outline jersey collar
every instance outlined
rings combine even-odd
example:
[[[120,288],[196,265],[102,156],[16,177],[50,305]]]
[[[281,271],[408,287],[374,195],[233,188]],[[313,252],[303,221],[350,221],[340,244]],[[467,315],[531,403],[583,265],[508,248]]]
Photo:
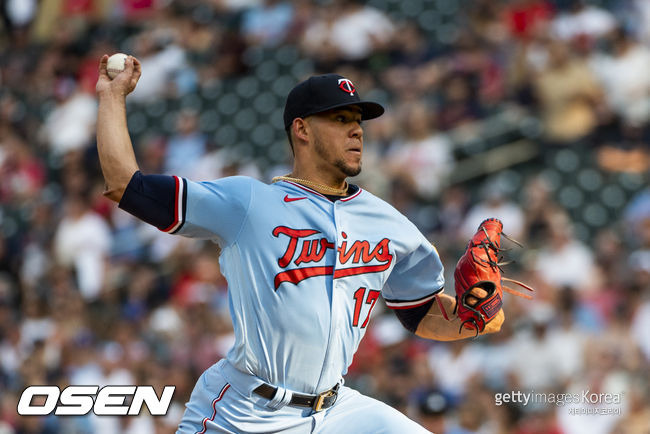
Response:
[[[286,180],[282,180],[278,182],[284,182],[289,184],[302,190],[310,193],[320,197],[326,200],[331,201],[327,197],[319,192],[301,184]],[[351,184],[358,189],[356,192],[349,196],[338,200],[344,202],[350,201],[350,200],[359,196],[362,191],[361,187]]]

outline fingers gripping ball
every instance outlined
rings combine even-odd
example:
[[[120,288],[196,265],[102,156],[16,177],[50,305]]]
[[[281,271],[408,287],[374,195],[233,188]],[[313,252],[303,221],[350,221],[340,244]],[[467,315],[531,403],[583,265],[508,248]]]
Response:
[[[454,274],[456,298],[456,312],[461,321],[459,332],[464,328],[475,330],[477,334],[485,329],[485,325],[498,314],[502,307],[503,289],[526,298],[530,297],[508,288],[502,286],[502,280],[512,281],[531,291],[530,287],[519,282],[502,277],[499,254],[501,250],[501,237],[503,233],[503,224],[497,219],[487,219],[481,223],[477,231],[470,241],[464,254],[457,263]],[[482,297],[476,295],[476,287],[481,289],[486,293]]]
[[[128,56],[123,53],[117,53],[110,56],[107,61],[107,72],[108,76],[112,79],[125,69],[125,63]]]

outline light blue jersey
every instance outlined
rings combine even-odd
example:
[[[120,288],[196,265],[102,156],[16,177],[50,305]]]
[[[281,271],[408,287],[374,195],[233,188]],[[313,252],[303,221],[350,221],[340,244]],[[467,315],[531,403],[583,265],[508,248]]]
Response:
[[[288,181],[268,185],[247,177],[230,177],[214,181],[197,183],[177,178],[177,219],[167,230],[182,235],[216,240],[222,249],[220,260],[221,268],[228,282],[230,307],[236,342],[227,355],[228,361],[240,371],[254,375],[273,385],[304,393],[314,394],[330,388],[346,373],[369,322],[370,315],[380,293],[390,308],[409,308],[428,303],[443,286],[443,267],[435,249],[409,220],[384,201],[361,188],[351,196],[333,202],[316,191]]]

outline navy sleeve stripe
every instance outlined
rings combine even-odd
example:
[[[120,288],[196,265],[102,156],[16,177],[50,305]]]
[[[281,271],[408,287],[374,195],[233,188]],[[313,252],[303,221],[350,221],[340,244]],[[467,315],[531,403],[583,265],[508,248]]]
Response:
[[[179,206],[179,212],[180,214],[178,227],[169,233],[171,234],[175,234],[179,232],[183,227],[186,220],[187,204],[187,180],[183,178],[179,178],[179,188],[182,194],[178,202]]]
[[[397,300],[391,300],[385,299],[386,306],[392,309],[408,309],[418,307],[424,305],[432,300],[435,296],[437,294],[442,291],[443,287],[431,294],[416,300],[407,301]]]
[[[180,178],[176,176],[173,176],[175,183],[174,208],[174,220],[169,226],[161,230],[168,233],[174,234],[181,228],[185,220],[186,202],[186,191],[187,187],[185,179]]]

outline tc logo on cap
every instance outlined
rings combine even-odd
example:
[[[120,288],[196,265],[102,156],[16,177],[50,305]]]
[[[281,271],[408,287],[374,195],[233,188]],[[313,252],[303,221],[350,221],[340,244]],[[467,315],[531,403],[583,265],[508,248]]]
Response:
[[[350,80],[345,78],[340,78],[342,79],[338,79],[338,82],[339,88],[352,96],[354,95],[355,89],[354,85]]]

